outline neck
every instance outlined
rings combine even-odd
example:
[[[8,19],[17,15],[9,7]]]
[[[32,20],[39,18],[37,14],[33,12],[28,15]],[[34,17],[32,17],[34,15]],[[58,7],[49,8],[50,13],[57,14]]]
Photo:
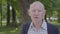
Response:
[[[42,24],[42,20],[38,21],[40,22],[33,22],[34,25],[36,29],[39,29],[40,28]]]

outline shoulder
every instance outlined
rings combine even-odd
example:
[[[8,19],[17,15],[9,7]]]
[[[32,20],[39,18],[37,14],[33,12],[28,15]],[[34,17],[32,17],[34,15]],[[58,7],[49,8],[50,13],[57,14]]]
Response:
[[[58,29],[55,25],[48,23],[47,22],[47,26],[48,30],[56,34],[57,33],[58,34],[59,32],[58,33]]]
[[[23,27],[28,26],[30,25],[30,22],[28,22],[21,25],[22,27],[25,26]]]
[[[48,23],[47,24],[48,27],[53,29],[57,29],[57,27],[55,25]]]
[[[30,24],[30,22],[26,22],[28,23],[25,23],[21,25],[21,29],[25,30],[29,28]]]
[[[29,23],[25,23],[21,25],[21,30],[20,34],[26,34],[29,28],[30,25],[30,21]]]

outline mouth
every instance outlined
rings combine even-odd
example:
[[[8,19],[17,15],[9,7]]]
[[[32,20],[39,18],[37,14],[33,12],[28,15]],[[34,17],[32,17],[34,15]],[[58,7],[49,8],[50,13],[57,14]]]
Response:
[[[39,18],[37,17],[33,17],[37,19]]]

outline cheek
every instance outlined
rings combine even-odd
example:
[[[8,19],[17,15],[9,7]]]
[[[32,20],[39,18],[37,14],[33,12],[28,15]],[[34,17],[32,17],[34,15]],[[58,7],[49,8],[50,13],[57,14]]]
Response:
[[[33,16],[33,13],[29,12],[29,15],[30,17]]]
[[[40,18],[44,18],[45,14],[46,13],[40,13]]]
[[[43,20],[45,16],[45,13],[43,13],[42,16]]]

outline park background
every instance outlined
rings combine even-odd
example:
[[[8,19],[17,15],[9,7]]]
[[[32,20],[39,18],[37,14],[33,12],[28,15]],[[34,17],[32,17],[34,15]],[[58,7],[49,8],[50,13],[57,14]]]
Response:
[[[0,0],[0,34],[20,34],[21,24],[27,22],[31,21],[31,20],[27,13],[27,9],[28,9],[30,4],[35,1],[37,0],[34,0]],[[39,1],[43,3],[45,7],[46,11],[46,15],[45,18],[46,16],[45,20],[46,19],[48,23],[50,23],[54,25],[58,28],[59,32],[59,34],[60,34],[60,0],[38,0]]]

